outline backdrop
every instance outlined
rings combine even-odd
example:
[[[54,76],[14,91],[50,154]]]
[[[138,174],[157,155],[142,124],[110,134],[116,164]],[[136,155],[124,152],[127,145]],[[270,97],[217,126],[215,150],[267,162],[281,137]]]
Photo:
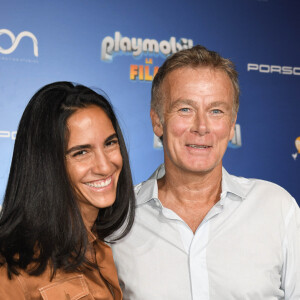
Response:
[[[27,0],[1,1],[0,23],[0,205],[5,190],[18,123],[25,106],[33,94],[42,86],[54,81],[67,80],[102,89],[107,93],[118,115],[128,147],[135,184],[145,180],[163,160],[163,152],[154,139],[149,115],[151,83],[153,76],[167,55],[196,44],[201,44],[234,61],[240,76],[241,94],[236,133],[225,155],[224,164],[228,171],[236,175],[270,180],[286,188],[299,202],[300,198],[299,178],[300,158],[299,92],[300,68],[300,30],[299,23],[300,1],[296,0],[173,0],[129,1],[81,0]]]

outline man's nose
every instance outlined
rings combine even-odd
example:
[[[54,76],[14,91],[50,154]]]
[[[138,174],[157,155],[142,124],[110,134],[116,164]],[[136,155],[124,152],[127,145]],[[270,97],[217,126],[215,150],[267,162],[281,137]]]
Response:
[[[198,111],[195,115],[193,119],[193,123],[191,129],[192,132],[201,135],[201,136],[206,134],[210,132],[209,120],[207,114],[204,112]]]

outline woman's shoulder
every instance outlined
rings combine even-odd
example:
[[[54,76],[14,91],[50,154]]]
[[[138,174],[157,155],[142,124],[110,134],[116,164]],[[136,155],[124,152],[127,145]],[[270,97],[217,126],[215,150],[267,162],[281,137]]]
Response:
[[[20,299],[27,299],[25,295],[26,293],[22,284],[19,276],[13,275],[9,278],[7,267],[5,265],[1,265],[3,266],[0,266],[0,283],[1,281],[0,288],[0,300]]]
[[[88,296],[90,292],[89,291],[85,280],[83,274],[76,274],[72,273],[68,274],[58,271],[53,280],[50,280],[50,270],[46,269],[44,273],[38,276],[31,276],[24,271],[20,271],[20,275],[12,275],[11,279],[8,278],[6,267],[0,267],[0,300],[13,300],[17,299],[24,300],[30,299],[31,300],[46,299],[50,300],[65,299],[76,299],[80,296],[81,297]]]
[[[0,266],[0,279],[1,283],[0,288],[0,300],[20,299],[41,299],[41,295],[39,289],[46,285],[50,282],[50,272],[46,270],[44,273],[38,276],[30,276],[26,271],[22,270],[18,270],[19,274],[18,275],[14,274],[8,275],[7,266]]]

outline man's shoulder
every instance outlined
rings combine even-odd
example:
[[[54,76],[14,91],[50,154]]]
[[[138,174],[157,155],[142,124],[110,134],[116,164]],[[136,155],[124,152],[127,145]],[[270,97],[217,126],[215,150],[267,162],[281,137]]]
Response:
[[[295,203],[295,199],[291,196],[289,192],[279,185],[270,181],[260,179],[252,178],[239,177],[234,175],[230,175],[225,171],[227,175],[225,175],[227,184],[231,190],[240,192],[244,199],[250,199],[261,202],[262,200],[266,205],[269,201],[271,205],[276,205],[276,203],[281,206],[281,205],[285,206],[285,205],[289,207],[292,203]]]
[[[288,193],[289,192],[279,185],[273,182],[261,179],[253,178],[249,178],[237,176],[227,173],[224,169],[223,172],[225,171],[227,175],[226,177],[229,178],[233,185],[239,185],[244,186],[250,190],[258,191],[259,190],[276,192],[286,196],[292,196]]]
[[[277,195],[282,197],[291,198],[292,198],[288,191],[281,186],[273,182],[265,180],[253,178],[249,178],[245,179],[248,180],[249,184],[251,184],[253,189],[256,191],[266,192],[267,193],[266,196],[271,193],[273,195]]]

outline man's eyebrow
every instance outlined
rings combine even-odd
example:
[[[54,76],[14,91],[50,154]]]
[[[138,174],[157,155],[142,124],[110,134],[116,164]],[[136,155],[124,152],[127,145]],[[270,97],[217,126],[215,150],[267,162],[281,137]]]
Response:
[[[87,144],[83,145],[77,145],[73,147],[72,147],[66,151],[66,154],[68,154],[72,152],[77,151],[84,149],[88,149],[86,148],[90,149],[91,147],[91,145],[90,144]]]
[[[229,108],[229,104],[227,102],[221,101],[213,101],[215,102],[211,102],[209,105],[209,107],[216,107],[220,106],[224,107]]]
[[[188,99],[179,99],[171,103],[170,107],[172,108],[180,105],[184,104],[192,106],[196,106],[196,102],[192,100]]]
[[[179,99],[171,103],[170,107],[172,108],[180,105],[184,104],[192,106],[197,106],[197,102],[193,100],[189,99]],[[209,103],[209,105],[210,107],[221,106],[229,107],[229,104],[227,102],[223,101],[216,101]]]

